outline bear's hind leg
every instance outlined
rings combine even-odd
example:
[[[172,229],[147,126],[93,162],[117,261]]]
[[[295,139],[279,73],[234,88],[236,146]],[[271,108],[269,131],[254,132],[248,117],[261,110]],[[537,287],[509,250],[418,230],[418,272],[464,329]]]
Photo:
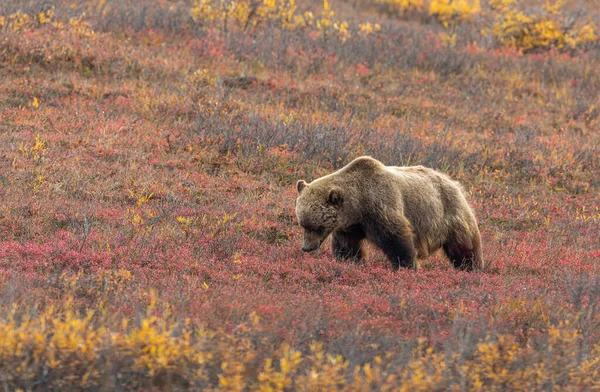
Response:
[[[482,270],[484,266],[481,247],[481,241],[479,233],[472,236],[464,235],[455,235],[443,245],[444,252],[453,264],[456,269],[468,271]]]
[[[333,233],[332,240],[332,250],[335,257],[343,260],[352,259],[355,261],[363,261],[367,256],[364,240],[365,234],[360,225],[350,227],[347,231],[337,231]]]

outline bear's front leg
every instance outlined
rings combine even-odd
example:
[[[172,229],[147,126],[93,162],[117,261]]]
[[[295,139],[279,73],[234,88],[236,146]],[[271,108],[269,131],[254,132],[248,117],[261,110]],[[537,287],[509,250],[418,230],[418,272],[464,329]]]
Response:
[[[391,235],[391,236],[382,241],[378,244],[390,261],[394,271],[398,270],[400,266],[404,268],[417,269],[418,267],[416,252],[412,236],[395,236]]]
[[[391,263],[394,271],[398,270],[400,266],[405,268],[418,269],[417,253],[415,247],[412,232],[410,225],[406,219],[399,216],[396,220],[379,222],[374,220],[370,220],[371,223],[367,229],[367,238],[378,246],[384,252]]]
[[[363,261],[367,256],[364,242],[365,234],[360,225],[355,225],[346,230],[334,232],[332,238],[332,250],[335,257],[343,260],[352,259],[356,261]]]

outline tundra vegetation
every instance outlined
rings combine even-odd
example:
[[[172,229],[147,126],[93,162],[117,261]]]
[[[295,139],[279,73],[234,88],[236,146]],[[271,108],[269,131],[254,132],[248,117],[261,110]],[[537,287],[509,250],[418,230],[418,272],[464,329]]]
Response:
[[[600,388],[600,239],[600,12],[595,1],[479,0],[343,0],[295,2],[291,0],[146,0],[32,1],[0,1],[0,385],[6,390],[334,390],[596,390]],[[304,254],[294,213],[295,181],[319,177],[366,153],[390,165],[421,164],[446,172],[464,184],[481,228],[486,271],[473,273],[457,271],[440,255],[428,258],[420,271],[391,271],[383,253],[371,248],[369,259],[361,263],[335,262],[328,244],[315,254]]]

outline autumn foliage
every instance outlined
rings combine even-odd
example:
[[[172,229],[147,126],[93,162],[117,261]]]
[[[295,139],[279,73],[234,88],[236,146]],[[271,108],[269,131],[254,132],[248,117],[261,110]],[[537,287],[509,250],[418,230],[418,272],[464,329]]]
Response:
[[[597,276],[600,259],[600,50],[597,34],[600,15],[592,2],[571,3],[524,1],[364,0],[297,3],[293,1],[59,1],[49,2],[14,1],[0,3],[0,383],[7,390],[417,390],[594,390],[600,387],[600,281]],[[328,244],[313,254],[304,254],[294,214],[295,181],[320,177],[365,153],[391,165],[423,164],[448,173],[463,183],[480,222],[487,268],[479,273],[456,272],[441,254],[431,256],[418,271],[391,271],[384,255],[373,248],[367,261],[357,264],[334,261]]]

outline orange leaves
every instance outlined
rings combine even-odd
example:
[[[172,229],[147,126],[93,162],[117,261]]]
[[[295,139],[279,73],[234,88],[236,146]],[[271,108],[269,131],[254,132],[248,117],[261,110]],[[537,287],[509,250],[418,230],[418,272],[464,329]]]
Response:
[[[359,63],[356,67],[356,73],[358,77],[362,78],[368,76],[370,71],[368,67],[361,63]]]

